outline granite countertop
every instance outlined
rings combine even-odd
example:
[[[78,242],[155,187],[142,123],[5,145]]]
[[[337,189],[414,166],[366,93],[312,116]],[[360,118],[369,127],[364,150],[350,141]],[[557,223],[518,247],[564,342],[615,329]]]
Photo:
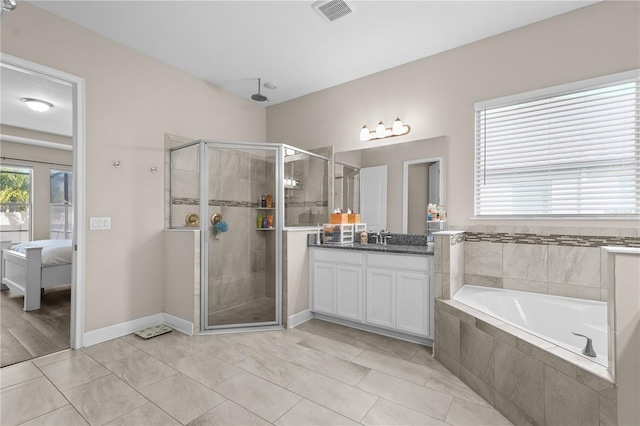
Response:
[[[310,247],[314,247],[334,249],[366,251],[384,253],[393,253],[417,255],[433,255],[433,252],[429,253],[427,250],[427,246],[409,245],[394,245],[390,244],[386,245],[378,244],[365,244],[355,243],[339,245],[341,244],[318,244],[314,242],[307,245]]]

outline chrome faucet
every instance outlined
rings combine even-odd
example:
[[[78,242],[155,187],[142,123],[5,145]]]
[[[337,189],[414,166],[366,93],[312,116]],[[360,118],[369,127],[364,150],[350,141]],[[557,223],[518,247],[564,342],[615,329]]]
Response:
[[[586,338],[587,340],[586,344],[583,350],[582,351],[583,354],[588,356],[591,357],[596,357],[597,355],[593,348],[592,343],[592,339],[587,336],[573,332],[571,333],[575,335]]]
[[[382,229],[384,230],[380,230],[377,234],[377,243],[380,244],[384,244],[386,247],[387,243],[387,240],[391,238],[393,238],[389,235],[389,231]]]

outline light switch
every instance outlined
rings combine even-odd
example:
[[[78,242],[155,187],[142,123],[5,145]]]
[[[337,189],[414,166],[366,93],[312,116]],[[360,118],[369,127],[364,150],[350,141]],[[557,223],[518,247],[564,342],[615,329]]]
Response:
[[[109,217],[90,217],[90,230],[107,230],[111,229],[111,218]]]

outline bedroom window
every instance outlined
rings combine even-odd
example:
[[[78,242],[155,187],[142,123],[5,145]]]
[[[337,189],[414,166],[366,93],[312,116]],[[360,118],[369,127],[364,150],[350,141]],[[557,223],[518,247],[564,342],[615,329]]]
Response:
[[[52,170],[50,172],[50,234],[50,239],[71,239],[73,228],[73,210],[72,199],[73,175],[71,171],[65,170]]]
[[[32,229],[31,223],[32,201],[32,169],[24,167],[4,166],[0,166],[0,240],[16,242],[23,242],[30,241]]]
[[[583,82],[475,104],[475,214],[477,218],[505,217],[522,218],[564,217],[637,218],[640,213],[640,80],[638,70]]]

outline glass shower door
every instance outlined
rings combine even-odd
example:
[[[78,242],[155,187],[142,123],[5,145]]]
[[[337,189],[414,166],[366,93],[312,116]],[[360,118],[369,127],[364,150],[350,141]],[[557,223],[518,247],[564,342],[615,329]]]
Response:
[[[281,185],[276,184],[280,176],[280,147],[270,145],[218,143],[208,142],[201,146],[202,153],[201,158],[201,188],[207,188],[207,204],[201,202],[201,216],[207,223],[202,228],[202,249],[208,264],[202,268],[203,296],[202,319],[205,329],[214,329],[242,327],[261,327],[281,324],[281,267],[282,193]]]

